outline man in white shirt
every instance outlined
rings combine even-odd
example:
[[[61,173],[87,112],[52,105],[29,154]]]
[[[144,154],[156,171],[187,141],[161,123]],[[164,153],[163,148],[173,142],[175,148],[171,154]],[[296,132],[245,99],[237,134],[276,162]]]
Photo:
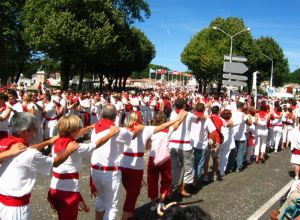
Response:
[[[49,175],[51,170],[52,166],[59,166],[62,162],[66,160],[68,156],[78,148],[77,144],[70,143],[67,147],[66,150],[55,159],[43,155],[36,149],[29,147],[23,152],[15,156],[8,158],[1,163],[0,170],[0,219],[21,220],[27,220],[31,219],[31,214],[29,205],[30,201],[31,192],[36,180],[37,174]],[[35,118],[31,113],[24,112],[20,113],[16,113],[11,119],[12,131],[12,136],[5,138],[0,141],[1,150],[6,150],[10,148],[12,144],[18,143],[22,143],[27,146],[31,139],[34,137],[36,130]]]

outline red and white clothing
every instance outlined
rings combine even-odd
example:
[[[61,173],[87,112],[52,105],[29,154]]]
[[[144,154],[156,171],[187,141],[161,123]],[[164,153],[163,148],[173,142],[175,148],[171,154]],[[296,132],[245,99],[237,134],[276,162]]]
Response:
[[[0,121],[0,141],[3,138],[8,137],[9,127],[8,117],[6,120],[2,121]],[[0,115],[2,116],[7,113],[4,112],[8,111],[10,110],[8,110],[6,105],[2,105],[4,106],[0,107]]]
[[[267,112],[261,111],[258,114],[258,121],[256,127],[256,131],[255,138],[256,136],[255,142],[254,156],[259,156],[260,153],[265,153],[266,149],[267,140],[268,134],[268,129]]]
[[[152,199],[156,199],[158,196],[158,187],[159,175],[160,177],[160,182],[161,186],[160,188],[160,192],[163,196],[167,194],[172,181],[171,176],[171,160],[170,158],[162,164],[158,166],[157,167],[154,163],[155,153],[158,148],[160,143],[166,136],[174,131],[173,127],[168,128],[170,129],[166,129],[153,135],[151,138],[152,142],[151,149],[149,155],[149,157],[147,173],[148,197]]]
[[[105,220],[116,219],[118,211],[118,204],[120,195],[121,173],[119,169],[123,154],[125,142],[130,142],[133,136],[131,132],[124,128],[121,128],[119,133],[114,136],[103,145],[99,148],[93,151],[91,159],[91,174],[93,182],[97,192],[96,205],[96,211],[100,212],[105,211],[104,218]],[[105,136],[109,131],[109,127],[115,123],[107,119],[101,119],[97,124],[96,122],[95,128],[92,132],[91,138],[91,142],[95,142],[99,139]]]
[[[90,125],[90,120],[91,104],[90,99],[84,98],[86,99],[80,100],[79,99],[80,104],[80,108],[79,113],[80,111],[80,117],[83,125],[86,126]]]
[[[123,211],[130,212],[134,211],[137,198],[140,192],[142,182],[144,165],[144,153],[148,139],[152,136],[154,132],[155,126],[145,126],[142,132],[139,133],[136,138],[130,141],[125,143],[125,148],[124,155],[121,166],[122,176],[122,182],[124,187],[126,191],[126,196],[124,204]]]
[[[45,121],[44,128],[45,126],[44,133],[44,138],[47,139],[52,137],[56,135],[57,133],[57,127],[58,117],[56,109],[56,105],[52,102],[47,102],[49,103],[44,103],[44,115]]]
[[[13,110],[19,112],[23,112],[23,107],[21,103],[20,102],[16,102],[14,103],[10,103],[10,106],[11,104]],[[11,126],[10,124],[12,116],[15,114],[12,110],[10,113],[10,115],[8,119],[9,134],[11,134]]]
[[[300,165],[300,126],[296,126],[291,132],[291,153],[292,151],[291,159],[290,163]]]
[[[96,102],[97,101],[93,100],[91,102],[91,124],[93,124],[97,122],[99,119],[100,121],[101,115],[102,105],[100,101]]]
[[[80,144],[78,149],[69,156],[64,163],[53,169],[53,176],[51,180],[50,188],[48,194],[48,200],[53,208],[58,212],[59,219],[65,219],[76,220],[78,213],[78,207],[79,203],[83,200],[79,191],[79,173],[81,169],[82,165],[82,158],[92,152],[95,148],[97,144],[92,143],[88,144]],[[52,154],[54,158],[59,153],[67,147],[68,143],[75,141],[71,138],[65,137],[61,137],[56,140],[52,149]]]
[[[31,192],[36,180],[37,174],[49,175],[54,162],[53,158],[47,157],[43,155],[35,149],[28,148],[24,152],[14,157],[9,158],[2,162],[0,169],[0,219],[21,220],[27,220],[31,219],[31,213],[29,205]],[[1,149],[6,149],[6,147],[10,147],[12,143],[26,143],[23,139],[11,136],[10,137],[0,140]]]

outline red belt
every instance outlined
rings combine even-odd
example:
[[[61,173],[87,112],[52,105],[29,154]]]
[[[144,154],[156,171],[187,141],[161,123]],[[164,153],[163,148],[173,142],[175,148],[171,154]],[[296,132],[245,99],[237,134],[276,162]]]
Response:
[[[117,171],[120,169],[118,167],[114,166],[104,166],[92,165],[93,164],[89,165],[92,166],[90,167],[96,170],[111,171]]]
[[[282,124],[276,124],[272,126],[280,126],[281,128]]]
[[[168,142],[173,143],[185,144],[189,144],[191,142],[189,141],[175,140],[171,140]]]
[[[98,114],[96,112],[92,112],[91,114],[92,116],[96,116]]]
[[[0,202],[6,206],[11,206],[15,207],[27,205],[30,203],[31,192],[30,194],[25,195],[21,197],[17,197],[1,195],[0,193]]]
[[[46,117],[47,122],[48,121],[57,120],[59,118],[57,117],[52,117],[48,118]]]
[[[144,152],[135,153],[127,152],[123,152],[123,155],[131,157],[143,157],[144,156]]]
[[[290,152],[293,154],[300,155],[300,150],[294,149]]]
[[[59,179],[63,179],[61,180],[68,179],[79,179],[79,173],[64,173],[60,174],[60,173],[53,172],[53,176]]]

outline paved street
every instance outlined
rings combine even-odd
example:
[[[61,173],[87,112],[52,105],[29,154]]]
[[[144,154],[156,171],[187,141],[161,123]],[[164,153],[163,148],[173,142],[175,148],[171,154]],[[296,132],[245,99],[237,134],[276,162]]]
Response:
[[[189,202],[195,205],[201,206],[205,210],[212,215],[214,220],[237,220],[246,219],[250,216],[283,187],[290,181],[293,168],[289,162],[290,158],[290,151],[286,150],[276,154],[272,153],[269,160],[264,164],[253,164],[241,173],[233,173],[225,176],[223,181],[219,181],[211,183],[202,187],[202,189],[191,198],[182,200],[182,202]],[[50,177],[39,177],[34,188],[32,195],[32,214],[34,220],[49,219],[57,219],[56,215],[51,209],[46,199],[48,189],[50,182]],[[95,199],[91,199],[89,195],[89,158],[84,159],[84,166],[80,178],[82,195],[90,206],[91,212],[87,214],[85,213],[79,215],[79,219],[94,219],[94,205]],[[137,218],[145,220],[156,219],[156,216],[149,210],[149,201],[147,197],[147,188],[144,186],[138,200],[137,207]],[[266,213],[261,219],[269,219]],[[121,204],[123,201],[124,197],[122,192]],[[146,172],[144,178],[146,181]],[[122,209],[122,203],[119,208]]]

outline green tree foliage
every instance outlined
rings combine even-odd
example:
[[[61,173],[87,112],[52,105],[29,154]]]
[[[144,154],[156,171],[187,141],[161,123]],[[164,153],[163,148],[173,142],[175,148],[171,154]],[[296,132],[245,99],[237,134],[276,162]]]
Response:
[[[297,69],[293,72],[290,74],[290,82],[299,84],[300,82],[300,68]]]
[[[16,75],[17,80],[18,79],[25,66],[28,62],[30,55],[30,51],[22,37],[23,28],[21,20],[22,18],[24,1],[20,0],[18,1],[6,0],[2,0],[0,3],[0,70],[2,83],[6,83],[9,76],[13,79]]]
[[[281,86],[285,83],[289,81],[289,76],[290,76],[289,72],[288,61],[284,56],[282,48],[279,45],[273,38],[269,37],[262,37],[256,40],[256,45],[260,48],[261,52],[262,53],[273,59],[273,86]],[[258,69],[262,74],[260,78],[261,82],[263,80],[268,80],[270,79],[271,69],[271,61],[265,57],[263,56],[262,56],[258,65]]]
[[[119,62],[117,54],[120,55],[118,45],[123,34],[128,30],[128,26],[135,20],[142,20],[142,13],[145,12],[145,16],[150,16],[150,10],[144,1],[115,1],[111,0],[101,1],[85,0],[87,1],[67,0],[26,0],[24,21],[25,31],[24,35],[29,44],[34,50],[41,51],[49,55],[52,59],[61,60],[61,71],[63,88],[67,88],[72,64],[78,66],[82,73],[84,72],[88,63],[94,64],[91,68],[96,68],[99,72],[101,67],[105,70],[105,65],[110,67]]]

